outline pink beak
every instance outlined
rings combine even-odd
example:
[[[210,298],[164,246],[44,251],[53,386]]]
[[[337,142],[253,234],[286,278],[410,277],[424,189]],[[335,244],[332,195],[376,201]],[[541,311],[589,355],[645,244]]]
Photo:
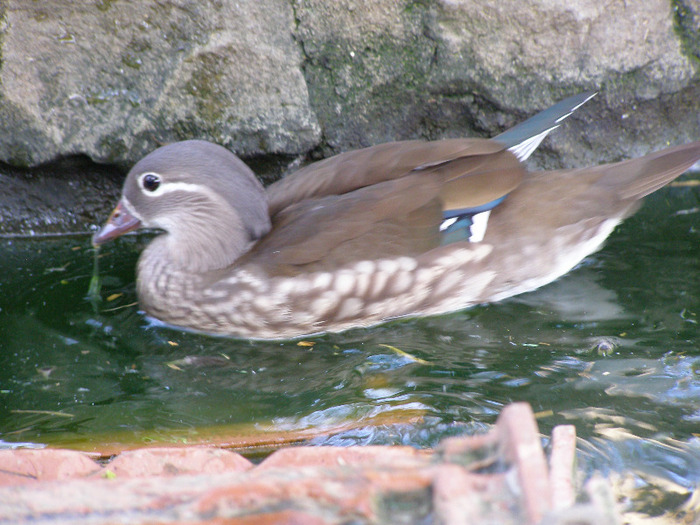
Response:
[[[141,226],[141,221],[132,215],[126,210],[121,201],[119,202],[112,212],[107,221],[97,233],[92,237],[92,244],[96,247],[106,242],[114,239],[124,234],[134,230]]]

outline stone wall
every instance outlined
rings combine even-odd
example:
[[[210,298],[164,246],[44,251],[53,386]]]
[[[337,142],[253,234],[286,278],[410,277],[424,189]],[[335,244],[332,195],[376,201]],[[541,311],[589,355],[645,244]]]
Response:
[[[584,90],[601,90],[597,100],[553,144],[574,163],[587,157],[587,151],[608,158],[699,138],[700,81],[698,75],[700,0],[618,0],[603,3],[596,0],[552,0],[483,2],[476,0],[223,0],[204,2],[196,0],[56,0],[49,3],[8,0],[0,4],[0,160],[15,166],[32,166],[71,154],[85,154],[100,163],[130,164],[159,143],[194,137],[213,139],[244,156],[275,154],[297,155],[320,149],[322,154],[403,138],[490,135],[569,94]]]
[[[0,0],[0,162],[13,167],[30,167],[74,155],[85,155],[96,162],[126,167],[161,143],[199,137],[223,144],[245,158],[323,157],[340,151],[398,139],[494,135],[561,98],[588,89],[601,93],[549,140],[533,165],[573,166],[639,155],[661,146],[700,139],[700,0],[549,0],[484,2],[479,0],[175,0],[54,0],[50,2]]]

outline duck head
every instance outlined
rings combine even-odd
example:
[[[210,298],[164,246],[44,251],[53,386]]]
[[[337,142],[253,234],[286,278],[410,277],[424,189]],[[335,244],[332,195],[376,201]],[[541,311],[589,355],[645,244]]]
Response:
[[[204,141],[193,140],[169,144],[154,151],[138,162],[127,175],[119,202],[106,223],[92,238],[93,245],[97,246],[139,227],[159,229],[165,232],[149,246],[149,250],[158,250],[160,256],[179,269],[196,272],[202,272],[223,268],[231,264],[254,242],[270,230],[267,196],[261,184],[250,169],[237,157],[223,147]]]

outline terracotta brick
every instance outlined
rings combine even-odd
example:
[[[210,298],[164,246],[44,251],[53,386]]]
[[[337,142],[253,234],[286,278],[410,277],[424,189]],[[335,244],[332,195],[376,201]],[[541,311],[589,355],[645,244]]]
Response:
[[[405,446],[392,446],[340,447],[324,446],[320,447],[293,447],[277,450],[259,465],[256,469],[281,468],[288,468],[314,466],[336,467],[341,466],[380,468],[386,467],[393,468],[416,468],[427,465],[431,456],[430,452]]]
[[[124,452],[107,464],[106,468],[118,478],[153,476],[174,476],[182,474],[212,474],[228,472],[243,472],[253,467],[253,463],[236,453],[222,449],[201,447],[179,448],[149,448]]]
[[[369,469],[365,469],[363,478],[370,484],[376,493],[383,493],[414,492],[429,487],[433,480],[434,474],[434,467],[425,467],[421,468],[404,468],[375,470]]]
[[[437,523],[447,524],[490,523],[498,523],[504,525],[513,522],[513,509],[517,509],[518,497],[509,489],[503,476],[495,474],[473,474],[456,465],[442,465],[436,469],[433,487],[433,504]]]
[[[284,511],[254,514],[247,516],[235,518],[220,518],[199,522],[198,525],[330,525],[338,522],[335,520],[327,520],[321,517],[306,512],[293,510],[286,510]]]
[[[437,447],[435,457],[442,462],[451,463],[464,466],[468,466],[472,469],[478,468],[485,464],[496,460],[498,456],[499,434],[495,430],[488,433],[474,436],[463,436],[447,438],[441,441]]]
[[[368,469],[313,467],[255,469],[246,474],[242,482],[210,490],[200,498],[196,506],[197,513],[204,516],[214,516],[235,517],[257,509],[282,508],[325,510],[329,514],[351,519],[373,520],[376,516],[376,502],[388,494],[414,492],[429,489],[432,479],[432,467],[420,469],[401,469],[384,471]]]
[[[26,523],[37,521],[44,523],[90,523],[94,525],[111,525],[115,523],[147,524],[169,523],[175,520],[197,522],[217,516],[199,517],[191,508],[197,498],[213,488],[225,486],[230,483],[242,483],[242,478],[245,474],[227,473],[208,475],[182,475],[169,478],[154,476],[123,479],[80,479],[0,487],[0,523]],[[67,521],[66,516],[72,517]]]
[[[517,473],[518,484],[522,493],[522,502],[528,520],[532,523],[538,523],[551,508],[551,496],[548,471],[541,443],[541,439],[532,410],[527,403],[521,402],[506,406],[497,419],[496,428],[506,461],[514,465]]]
[[[296,509],[314,508],[327,510],[355,517],[373,515],[371,497],[373,489],[367,481],[357,476],[341,476],[329,474],[325,472],[307,468],[300,470],[268,470],[248,476],[242,482],[211,490],[201,496],[196,506],[197,513],[206,516],[236,517],[255,511],[259,512],[269,509],[289,507]]]
[[[16,485],[46,481],[62,480],[89,476],[101,471],[101,467],[86,455],[82,453],[68,450],[40,449],[20,449],[18,450],[0,450],[0,485]]]
[[[552,430],[550,461],[550,480],[552,495],[552,508],[556,510],[574,505],[576,497],[574,485],[574,478],[576,455],[576,431],[574,425],[559,425]]]
[[[200,524],[215,525],[283,524],[336,525],[356,522],[386,524],[433,521],[447,525],[465,523],[521,524],[538,522],[553,506],[559,514],[571,512],[574,492],[571,482],[576,438],[572,428],[556,427],[552,440],[551,471],[547,469],[534,416],[526,404],[506,406],[491,432],[480,436],[447,439],[433,452],[404,447],[298,447],[279,450],[257,466],[231,451],[204,447],[153,448],[122,453],[103,469],[85,454],[63,450],[22,450],[0,451],[0,521],[23,523],[39,520],[60,523],[67,516],[97,525],[116,523],[190,525]]]

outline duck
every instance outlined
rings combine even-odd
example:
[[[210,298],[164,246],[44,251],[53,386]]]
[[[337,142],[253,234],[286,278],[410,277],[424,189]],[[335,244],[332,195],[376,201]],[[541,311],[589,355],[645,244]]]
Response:
[[[399,318],[438,315],[504,299],[539,288],[563,276],[600,247],[616,226],[639,207],[641,199],[672,181],[700,159],[700,142],[670,147],[642,157],[588,168],[528,171],[523,163],[546,135],[595,94],[581,93],[566,99],[496,137],[391,142],[339,154],[308,165],[264,188],[250,168],[227,148],[202,140],[189,140],[162,145],[137,162],[127,174],[117,206],[91,240],[95,248],[139,227],[160,230],[141,253],[137,266],[136,289],[141,311],[165,324],[210,334],[252,339],[290,339],[371,326]]]

